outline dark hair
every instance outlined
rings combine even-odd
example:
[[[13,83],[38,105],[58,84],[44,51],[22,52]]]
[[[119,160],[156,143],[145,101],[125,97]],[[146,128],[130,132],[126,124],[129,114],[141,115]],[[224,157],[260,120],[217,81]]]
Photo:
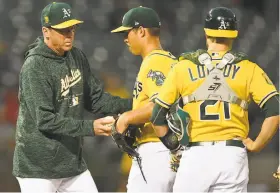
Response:
[[[160,36],[160,28],[147,28],[148,31],[151,36]]]

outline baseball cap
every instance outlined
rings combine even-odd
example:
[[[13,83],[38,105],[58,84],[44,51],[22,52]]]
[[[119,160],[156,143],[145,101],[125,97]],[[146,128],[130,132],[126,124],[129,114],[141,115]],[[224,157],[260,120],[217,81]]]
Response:
[[[77,24],[83,23],[83,21],[78,20],[73,16],[72,9],[69,4],[60,2],[52,2],[43,9],[41,15],[41,22],[42,26],[47,27],[51,27],[56,29],[60,29],[67,28],[73,26]]]
[[[161,24],[158,14],[152,9],[150,8],[140,6],[140,7],[130,9],[123,17],[122,24],[123,25],[119,27],[114,30],[111,31],[111,33],[117,33],[127,31],[133,28],[136,28],[141,26],[145,28],[160,28]]]

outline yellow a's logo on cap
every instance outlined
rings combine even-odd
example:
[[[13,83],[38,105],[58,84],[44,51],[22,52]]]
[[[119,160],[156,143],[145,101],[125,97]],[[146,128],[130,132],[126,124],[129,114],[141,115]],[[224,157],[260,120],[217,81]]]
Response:
[[[47,16],[44,17],[45,23],[49,23],[49,17]]]

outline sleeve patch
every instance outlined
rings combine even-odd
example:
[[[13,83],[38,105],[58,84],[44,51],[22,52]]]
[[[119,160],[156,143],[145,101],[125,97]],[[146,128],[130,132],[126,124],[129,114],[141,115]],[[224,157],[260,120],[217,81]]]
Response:
[[[166,78],[162,72],[158,71],[156,71],[150,70],[147,75],[147,78],[151,78],[152,80],[153,81],[154,81],[157,86],[162,86],[163,83]]]

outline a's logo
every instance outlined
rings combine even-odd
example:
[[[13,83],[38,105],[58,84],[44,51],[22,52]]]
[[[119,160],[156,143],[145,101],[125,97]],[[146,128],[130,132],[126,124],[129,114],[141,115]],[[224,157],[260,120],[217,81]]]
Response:
[[[221,83],[214,83],[214,84],[209,86],[208,90],[214,90],[214,91],[218,90],[221,85]]]
[[[227,29],[226,23],[228,22],[225,22],[222,18],[220,26],[218,29],[224,30]]]
[[[79,70],[78,69],[76,70],[71,70],[71,76],[66,75],[64,79],[63,77],[61,80],[61,96],[65,96],[64,97],[69,93],[69,88],[73,86],[78,83],[81,79],[81,74]]]
[[[162,72],[158,71],[156,71],[150,70],[147,76],[147,78],[151,78],[154,82],[155,80],[155,82],[157,86],[161,86],[166,78]]]
[[[66,18],[71,16],[71,10],[69,9],[66,10],[65,8],[62,8],[62,10],[64,14],[63,18]]]
[[[135,26],[139,25],[139,22],[135,21]]]
[[[46,24],[50,23],[49,22],[49,18],[50,17],[46,16],[44,18]]]
[[[70,108],[72,106],[77,106],[79,103],[79,97],[77,96],[73,96],[69,99],[71,100],[69,104],[70,104]]]

